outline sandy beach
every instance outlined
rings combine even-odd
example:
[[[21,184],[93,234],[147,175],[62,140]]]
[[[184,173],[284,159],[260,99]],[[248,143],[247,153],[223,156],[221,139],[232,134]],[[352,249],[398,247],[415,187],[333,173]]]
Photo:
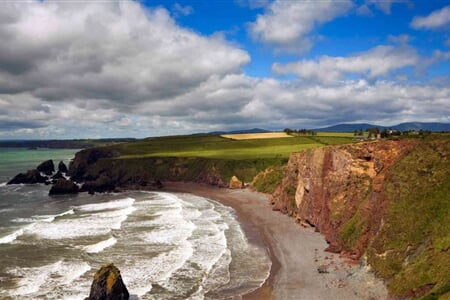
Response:
[[[250,242],[257,244],[266,248],[272,260],[272,266],[269,278],[262,287],[251,293],[242,296],[234,297],[234,299],[260,300],[273,299],[291,299],[295,300],[308,299],[387,299],[387,291],[381,280],[376,279],[367,267],[348,263],[338,255],[323,251],[328,246],[323,236],[309,228],[304,228],[294,222],[292,218],[272,210],[266,195],[246,190],[234,190],[189,183],[168,183],[164,189],[175,192],[189,193],[215,200],[233,208]],[[318,268],[326,272],[319,273]]]

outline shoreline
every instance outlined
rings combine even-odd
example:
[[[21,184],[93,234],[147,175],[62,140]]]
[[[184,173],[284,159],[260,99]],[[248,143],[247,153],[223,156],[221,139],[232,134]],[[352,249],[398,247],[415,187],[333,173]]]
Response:
[[[235,210],[237,219],[250,242],[262,247],[266,248],[272,264],[269,276],[261,287],[244,295],[232,297],[231,299],[260,300],[290,299],[294,300],[305,299],[366,299],[387,299],[387,291],[385,285],[371,273],[369,267],[353,264],[333,253],[325,252],[327,244],[323,236],[310,228],[304,228],[294,222],[294,219],[279,212],[272,211],[267,195],[246,189],[231,189],[221,188],[195,183],[187,183],[171,182],[166,184],[162,191],[184,193],[188,193],[207,198],[217,201]],[[326,273],[318,273],[319,267]]]

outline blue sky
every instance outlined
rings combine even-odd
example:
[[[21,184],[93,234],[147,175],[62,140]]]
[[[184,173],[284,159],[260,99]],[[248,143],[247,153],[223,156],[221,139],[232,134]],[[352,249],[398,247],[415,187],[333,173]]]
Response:
[[[450,1],[341,0],[337,1],[248,0],[192,1],[80,1],[54,1],[0,2],[0,71],[0,138],[60,138],[139,137],[259,127],[273,130],[285,128],[312,128],[342,123],[366,122],[387,125],[409,121],[450,122]]]

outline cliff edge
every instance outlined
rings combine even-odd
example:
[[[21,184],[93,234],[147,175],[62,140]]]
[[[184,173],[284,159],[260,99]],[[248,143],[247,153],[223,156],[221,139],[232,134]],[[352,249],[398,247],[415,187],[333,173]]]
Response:
[[[444,139],[431,141],[402,140],[398,141],[382,141],[325,147],[292,154],[286,167],[282,181],[278,186],[272,196],[273,209],[288,214],[305,226],[311,226],[324,235],[329,244],[328,251],[339,253],[354,260],[366,259],[368,263],[378,275],[386,279],[392,297],[405,298],[418,298],[429,296],[450,295],[450,224],[450,211],[450,140]]]

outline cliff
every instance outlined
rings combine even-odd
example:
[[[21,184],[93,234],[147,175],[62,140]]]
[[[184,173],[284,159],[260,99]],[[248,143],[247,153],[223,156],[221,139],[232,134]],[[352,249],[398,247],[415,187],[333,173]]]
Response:
[[[305,226],[312,226],[324,235],[329,245],[328,250],[339,253],[354,260],[358,260],[364,256],[377,274],[386,279],[392,296],[401,298],[410,297],[418,298],[433,294],[449,296],[450,286],[450,227],[442,223],[450,224],[450,163],[450,144],[448,139],[430,141],[414,141],[410,140],[373,142],[318,148],[291,155],[282,180],[272,196],[273,209],[288,214]]]
[[[260,172],[272,165],[279,165],[287,161],[281,158],[261,159],[238,159],[240,160],[197,157],[151,157],[123,158],[119,151],[106,148],[93,148],[78,152],[69,167],[69,174],[75,182],[84,183],[81,191],[100,192],[111,191],[122,188],[127,189],[143,189],[160,187],[161,181],[181,181],[201,183],[223,187],[228,187],[231,179],[235,176],[243,182],[250,182]]]

